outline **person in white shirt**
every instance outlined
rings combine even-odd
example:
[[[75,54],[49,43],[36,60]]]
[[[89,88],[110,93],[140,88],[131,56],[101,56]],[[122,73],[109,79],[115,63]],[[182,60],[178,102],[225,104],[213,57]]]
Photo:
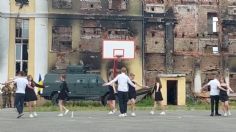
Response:
[[[13,80],[8,82],[6,82],[6,84],[12,82],[15,84],[16,84],[15,100],[15,106],[17,110],[18,114],[17,118],[19,118],[23,116],[24,115],[23,112],[24,105],[25,93],[26,86],[30,87],[32,86],[28,85],[28,81],[26,77],[24,77],[24,73],[25,72],[21,71],[17,74],[19,75]]]
[[[214,107],[215,109],[215,116],[221,116],[221,113],[220,115],[218,111],[219,105],[219,92],[220,92],[219,88],[221,88],[221,87],[220,83],[218,79],[218,76],[215,75],[213,80],[211,80],[201,88],[204,89],[208,88],[209,85],[210,87],[210,91],[211,107],[211,112],[210,116],[214,116]]]
[[[103,84],[103,86],[107,86],[110,85],[115,82],[118,81],[118,87],[117,92],[118,90],[119,105],[120,109],[120,113],[119,117],[123,117],[127,116],[127,110],[128,94],[128,88],[129,90],[128,84],[129,84],[134,87],[136,87],[135,85],[126,74],[127,72],[126,68],[124,67],[121,68],[121,73],[114,78],[114,79],[107,83]]]

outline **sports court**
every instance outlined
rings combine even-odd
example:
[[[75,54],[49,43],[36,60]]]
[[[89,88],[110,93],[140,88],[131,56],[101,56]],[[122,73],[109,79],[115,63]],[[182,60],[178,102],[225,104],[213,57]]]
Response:
[[[131,117],[128,112],[128,117],[122,118],[118,117],[118,112],[114,115],[107,115],[107,111],[92,111],[74,112],[74,116],[75,117],[71,118],[71,112],[64,117],[57,117],[58,112],[43,112],[39,113],[39,117],[35,118],[29,118],[27,113],[25,113],[24,117],[20,119],[16,119],[16,113],[12,110],[0,110],[0,127],[1,132],[14,132],[18,131],[25,132],[96,132],[148,132],[205,132],[203,131],[212,132],[232,132],[236,127],[235,123],[236,121],[236,111],[232,111],[233,116],[227,117],[209,117],[209,111],[191,111],[175,110],[167,111],[167,115],[163,116],[157,114],[153,115],[149,115],[149,111],[145,110],[136,112],[137,116],[135,117]]]

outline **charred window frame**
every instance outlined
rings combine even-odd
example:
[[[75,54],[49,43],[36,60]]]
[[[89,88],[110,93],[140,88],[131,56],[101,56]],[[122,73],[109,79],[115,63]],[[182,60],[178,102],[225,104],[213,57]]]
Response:
[[[29,33],[29,20],[27,19],[16,19],[16,26],[15,33],[16,31],[15,38],[15,56],[15,70],[17,74],[20,71],[24,71],[26,74],[28,71],[28,51]]]
[[[101,2],[101,0],[80,0],[81,6],[80,8],[83,10],[87,10],[90,9],[88,10],[95,9],[102,9]]]
[[[29,0],[15,0],[16,4],[16,5],[21,6],[25,5],[29,5]]]
[[[70,26],[53,26],[52,29],[52,42],[51,51],[62,52],[71,51],[72,49],[72,27]]]
[[[218,18],[217,13],[213,13],[209,12],[207,14],[207,20],[208,24],[207,22],[208,26],[207,24],[208,30],[208,34],[217,34],[218,30]]]
[[[210,45],[206,44],[206,46],[204,48],[204,52],[207,54],[218,54],[219,52],[218,46],[216,45]]]
[[[102,33],[102,31],[101,27],[83,27],[81,31],[81,38],[89,39],[94,38],[100,38]]]
[[[52,8],[59,9],[72,9],[72,0],[52,0]]]
[[[215,0],[200,0],[198,1],[202,4],[207,4],[212,5],[217,3],[217,1]]]
[[[127,10],[127,8],[128,0],[108,0],[109,5],[109,9],[112,10]]]
[[[129,33],[128,29],[109,29],[108,32],[108,39],[117,39],[124,40],[128,38],[129,34]]]

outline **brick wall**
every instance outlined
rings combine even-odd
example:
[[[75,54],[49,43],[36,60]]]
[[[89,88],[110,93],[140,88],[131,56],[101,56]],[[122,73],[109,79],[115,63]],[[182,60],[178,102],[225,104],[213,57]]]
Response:
[[[165,56],[158,54],[145,54],[145,69],[149,71],[159,71],[161,72],[165,70],[165,65],[164,60],[165,62]]]

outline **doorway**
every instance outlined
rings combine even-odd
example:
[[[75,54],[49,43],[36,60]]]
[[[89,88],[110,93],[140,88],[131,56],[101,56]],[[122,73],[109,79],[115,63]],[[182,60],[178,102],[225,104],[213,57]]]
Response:
[[[177,93],[178,95],[177,90],[177,85],[178,81],[176,80],[167,80],[167,105],[177,105]]]

